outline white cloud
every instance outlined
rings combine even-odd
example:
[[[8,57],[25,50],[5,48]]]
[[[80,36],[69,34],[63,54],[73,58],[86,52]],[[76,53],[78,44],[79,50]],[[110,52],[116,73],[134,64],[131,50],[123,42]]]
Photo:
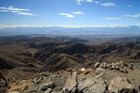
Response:
[[[94,2],[91,0],[85,0],[88,2]]]
[[[87,0],[85,1],[89,2],[100,3],[98,1]]]
[[[101,5],[106,6],[114,6],[119,7],[117,5],[113,3],[107,3],[109,2],[103,4],[102,2]]]
[[[0,9],[10,10],[13,11],[11,10],[18,11],[31,11],[28,9],[14,8],[13,6],[9,6],[8,8],[6,7],[0,7]]]
[[[0,7],[0,9],[8,9],[5,7]]]
[[[116,24],[109,27],[124,27],[120,25],[118,25],[120,24]]]
[[[92,2],[99,3],[98,1],[94,1]]]
[[[108,20],[120,19],[122,18],[105,18]]]
[[[131,17],[139,17],[140,15],[140,13],[136,15],[126,15],[124,16]]]
[[[71,14],[84,14],[84,13],[80,11],[78,12],[74,12]]]
[[[127,5],[127,7],[133,7],[131,5]]]
[[[83,0],[75,0],[77,1],[80,6],[82,4],[79,2],[83,2]]]
[[[15,8],[12,6],[10,6],[6,9],[10,10],[21,11],[31,11],[29,9],[25,9]]]
[[[10,7],[0,7],[0,12],[10,12],[20,15],[27,15],[36,16],[40,16],[35,14],[23,12],[20,11],[31,11],[29,9],[15,8],[12,6],[8,6]]]
[[[47,25],[49,26],[43,26],[29,25],[13,25],[9,26],[9,25],[0,24],[0,29],[5,28],[9,28],[22,27],[41,27],[39,28],[44,27],[59,27],[72,28],[87,28],[85,27],[94,28],[98,28],[109,27],[113,28],[114,27],[130,27],[128,26],[122,26],[118,24],[107,26],[104,25],[100,26],[66,26],[62,25],[54,26]],[[136,25],[139,25],[140,23],[136,23]]]
[[[19,15],[30,15],[35,16],[35,14],[27,13],[19,11],[12,11],[10,12],[15,13]]]
[[[9,12],[9,10],[0,10],[0,12]]]
[[[9,26],[9,25],[0,24],[0,29],[5,28],[9,28],[22,27],[44,27],[46,26],[41,26],[29,25],[13,25]],[[45,27],[49,27],[51,26],[47,26]]]
[[[70,14],[66,13],[61,13],[58,15],[65,15],[67,17],[73,18],[74,16]]]

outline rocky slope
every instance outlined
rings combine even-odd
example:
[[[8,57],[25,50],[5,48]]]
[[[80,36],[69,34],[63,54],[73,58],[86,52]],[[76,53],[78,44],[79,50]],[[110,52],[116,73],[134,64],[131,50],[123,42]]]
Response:
[[[76,44],[72,44],[71,41],[76,39],[68,40],[70,39],[63,39],[62,36],[60,40],[58,37],[58,41],[54,42],[55,40],[51,38],[47,38],[49,42],[45,42],[46,38],[44,38],[42,42],[39,42],[43,39],[38,38],[34,38],[35,42],[27,42],[31,40],[23,39],[25,40],[15,41],[21,46],[13,45],[17,46],[13,51],[10,46],[16,43],[13,40],[9,45],[0,46],[0,48],[3,47],[0,51],[0,66],[3,68],[7,68],[8,74],[6,78],[11,86],[12,87],[6,90],[10,92],[14,91],[18,91],[13,93],[52,93],[135,93],[139,92],[140,80],[139,78],[140,74],[140,44],[128,43],[121,44],[111,43],[107,43],[95,45]],[[0,79],[0,92],[6,89],[4,80]],[[4,48],[8,46],[10,49]]]
[[[45,61],[44,62],[44,66],[40,69],[43,71],[54,71],[65,70],[69,68],[76,68],[74,69],[79,68],[83,67],[84,63],[83,60],[79,59],[81,58],[76,58],[72,56],[65,54],[59,54],[61,55],[57,54],[53,54],[52,56]]]
[[[110,64],[103,62],[105,63],[95,63],[93,68],[88,68],[74,69],[67,71],[65,71],[63,70],[52,73],[46,72],[38,73],[34,78],[27,80],[22,80],[18,82],[20,83],[14,84],[16,83],[11,84],[11,87],[8,91],[11,93],[138,93],[139,91],[139,82],[138,82],[140,79],[138,78],[140,73],[140,68],[138,68],[137,69],[136,64],[128,64],[129,66],[122,64],[122,62],[116,63],[111,63],[109,67],[108,65]],[[120,68],[124,67],[127,71],[127,73],[123,72]],[[97,64],[99,65],[97,66],[96,64]],[[119,69],[117,67],[118,65]],[[135,76],[135,77],[132,76],[136,75]]]

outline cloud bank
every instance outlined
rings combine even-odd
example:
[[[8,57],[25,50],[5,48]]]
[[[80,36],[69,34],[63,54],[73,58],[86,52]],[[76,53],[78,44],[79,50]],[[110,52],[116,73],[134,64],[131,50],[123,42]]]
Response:
[[[105,18],[108,20],[120,19],[122,18]]]
[[[140,13],[136,15],[126,15],[124,16],[131,17],[139,17],[140,15]]]
[[[117,5],[113,3],[107,3],[109,2],[103,4],[102,2],[101,5],[106,6],[114,6],[119,7]]]
[[[70,14],[66,13],[59,13],[59,15],[65,15],[67,17],[73,18],[74,16]]]
[[[74,12],[71,14],[84,14],[84,13],[80,11],[78,12]]]
[[[26,15],[35,16],[39,16],[36,14],[29,13],[25,12],[21,12],[24,11],[30,11],[30,9],[28,9],[16,8],[12,6],[8,6],[10,7],[0,7],[0,12],[10,12],[20,15]]]

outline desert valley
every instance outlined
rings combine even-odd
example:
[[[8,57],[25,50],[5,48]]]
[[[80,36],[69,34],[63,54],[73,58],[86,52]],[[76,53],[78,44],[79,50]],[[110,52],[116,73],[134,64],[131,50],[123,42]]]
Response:
[[[7,93],[5,92],[12,93],[138,93],[140,86],[140,44],[140,36],[125,37],[107,38],[104,42],[97,37],[93,39],[87,40],[71,37],[46,37],[42,36],[38,37],[34,36],[24,36],[18,35],[20,36],[6,36],[0,37],[0,62],[1,70],[0,93]],[[97,43],[92,45],[94,39]]]

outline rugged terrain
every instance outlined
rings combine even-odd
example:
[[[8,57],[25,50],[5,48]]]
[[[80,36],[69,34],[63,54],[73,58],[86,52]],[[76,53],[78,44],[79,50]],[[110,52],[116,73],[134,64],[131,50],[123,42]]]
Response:
[[[93,45],[89,45],[83,44],[89,41],[76,38],[62,37],[38,37],[18,36],[14,37],[8,36],[10,37],[1,37],[0,48],[0,65],[2,69],[6,68],[8,72],[7,76],[5,76],[7,80],[11,87],[6,89],[4,86],[5,82],[1,79],[0,83],[1,91],[4,91],[5,89],[10,92],[12,91],[18,91],[21,93],[52,93],[50,92],[45,92],[48,88],[55,93],[96,93],[106,93],[110,92],[121,93],[135,93],[139,92],[140,81],[139,76],[140,78],[140,45],[133,40],[135,42],[125,42],[121,43],[117,42],[118,43],[111,42]],[[40,89],[43,86],[47,86],[42,84],[48,84],[47,88]],[[125,86],[119,87],[119,84],[126,84]],[[118,86],[113,83],[110,82],[118,82]],[[104,86],[97,87],[100,83]],[[112,88],[117,86],[118,90]],[[118,41],[120,40],[122,39],[118,39]],[[15,92],[13,93],[19,93]]]

